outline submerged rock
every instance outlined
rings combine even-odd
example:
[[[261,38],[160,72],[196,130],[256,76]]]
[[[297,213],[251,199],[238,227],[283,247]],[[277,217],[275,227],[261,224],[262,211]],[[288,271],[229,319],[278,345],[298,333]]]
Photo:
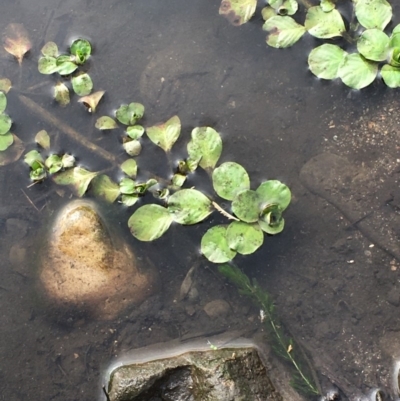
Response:
[[[115,235],[111,236],[93,203],[88,201],[77,200],[70,203],[60,211],[52,227],[45,250],[42,256],[39,276],[41,285],[48,299],[57,307],[75,308],[99,319],[112,319],[128,305],[141,303],[156,290],[156,278],[151,268],[147,272],[139,270],[138,261],[133,253],[122,239]]]

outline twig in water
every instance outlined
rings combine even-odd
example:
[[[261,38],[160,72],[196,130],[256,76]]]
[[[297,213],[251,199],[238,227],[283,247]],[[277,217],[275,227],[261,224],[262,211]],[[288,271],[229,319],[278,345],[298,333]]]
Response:
[[[214,201],[212,201],[212,204],[216,210],[220,212],[222,215],[226,217],[230,220],[240,221],[239,219],[230,214],[226,211]]]
[[[35,205],[29,197],[23,190],[21,187],[21,190],[28,201],[34,208],[36,211],[40,212],[40,211]]]

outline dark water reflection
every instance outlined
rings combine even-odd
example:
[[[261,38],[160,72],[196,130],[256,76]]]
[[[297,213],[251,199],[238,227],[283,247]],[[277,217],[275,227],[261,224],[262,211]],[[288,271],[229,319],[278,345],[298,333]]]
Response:
[[[55,128],[25,110],[18,100],[18,93],[27,93],[33,100],[97,144],[117,154],[121,154],[120,144],[113,134],[102,135],[94,129],[95,116],[91,116],[73,99],[71,105],[63,110],[53,103],[50,87],[58,78],[37,73],[37,61],[43,44],[51,40],[57,42],[61,50],[66,50],[72,38],[83,36],[93,41],[94,53],[88,67],[97,90],[106,90],[106,97],[99,107],[97,116],[109,114],[123,102],[136,101],[146,105],[145,125],[151,125],[178,113],[183,123],[183,136],[188,137],[193,126],[211,125],[224,136],[223,161],[235,160],[246,167],[255,183],[272,178],[281,179],[293,189],[294,201],[286,215],[287,227],[281,235],[269,239],[262,250],[253,256],[238,259],[238,264],[273,295],[283,322],[315,359],[316,371],[337,382],[349,397],[359,390],[366,394],[374,387],[391,387],[392,359],[381,339],[388,330],[394,349],[400,324],[396,305],[388,303],[387,293],[398,284],[398,274],[388,269],[390,259],[383,251],[375,250],[372,259],[364,253],[369,244],[356,230],[348,231],[340,213],[326,202],[311,195],[299,182],[299,170],[311,157],[325,150],[342,132],[331,125],[350,125],[368,110],[396,105],[395,93],[387,90],[378,82],[361,93],[350,91],[337,82],[326,83],[316,80],[306,68],[306,55],[315,40],[307,38],[291,49],[279,51],[266,47],[259,16],[241,28],[234,27],[218,15],[218,1],[114,1],[4,1],[0,17],[1,31],[11,22],[24,23],[34,46],[20,69],[12,58],[0,48],[0,65],[3,76],[10,78],[18,89],[10,92],[8,111],[15,122],[14,132],[32,147],[34,135],[41,129],[56,132]],[[198,258],[199,240],[207,225],[220,218],[196,227],[174,227],[155,244],[138,244],[129,239],[143,257],[150,255],[158,268],[164,284],[162,293],[112,322],[96,322],[73,316],[57,316],[42,305],[35,288],[36,233],[42,234],[50,215],[63,203],[50,183],[28,188],[27,168],[20,162],[0,169],[0,243],[2,258],[0,274],[0,395],[3,400],[89,400],[97,395],[102,372],[118,356],[131,349],[176,338],[203,335],[235,327],[251,333],[258,324],[256,311],[217,275],[214,267],[203,263],[197,278],[198,299],[192,305],[176,302],[180,285],[190,267]],[[82,164],[93,170],[105,168],[104,161],[88,153],[60,133],[54,145],[55,151],[72,151]],[[207,302],[222,297],[232,304],[232,313],[217,321],[210,320],[201,310]],[[167,161],[161,152],[145,146],[139,161],[141,168],[162,172]],[[131,212],[114,205],[105,213],[128,235],[126,221]],[[373,149],[365,152],[337,148],[336,152],[367,163],[377,157]],[[25,261],[17,266],[9,261],[10,247],[18,244],[28,252]],[[207,190],[206,176],[193,177],[193,185]],[[22,193],[21,188],[44,210],[37,212]],[[351,242],[349,254],[337,244],[344,239]],[[177,158],[183,151],[186,139],[178,143]],[[19,226],[12,231],[9,219],[16,219]]]

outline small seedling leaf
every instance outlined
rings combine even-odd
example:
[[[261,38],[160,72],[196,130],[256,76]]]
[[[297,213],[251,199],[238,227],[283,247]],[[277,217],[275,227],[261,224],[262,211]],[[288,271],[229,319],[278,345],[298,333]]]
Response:
[[[290,203],[291,199],[291,192],[289,188],[284,184],[277,180],[270,180],[264,182],[258,187],[256,191],[259,195],[261,200],[261,209],[268,205],[275,204],[279,206],[282,211],[286,209]]]
[[[132,139],[136,140],[143,136],[142,135],[145,131],[144,127],[143,127],[140,125],[136,125],[132,126],[129,126],[126,131],[128,136]]]
[[[270,18],[265,22],[262,29],[270,33],[267,37],[267,44],[272,47],[277,48],[286,48],[291,46],[295,44],[303,35],[306,31],[305,27],[297,23],[292,17],[286,16],[275,16]]]
[[[91,53],[91,46],[89,42],[87,40],[83,39],[76,39],[72,44],[70,48],[70,52],[75,56],[75,62],[78,64],[83,64],[89,57]]]
[[[269,223],[262,219],[259,220],[258,223],[262,230],[268,234],[273,235],[277,234],[283,231],[285,223],[284,219],[282,217],[277,224],[273,225],[269,224]]]
[[[247,22],[251,19],[255,12],[257,4],[257,0],[222,0],[219,10],[219,14],[225,16],[233,25],[238,26],[243,24]]]
[[[4,79],[0,79],[0,90],[4,92],[6,94],[8,93],[12,86],[12,85],[11,81],[7,78],[2,78]]]
[[[121,203],[128,207],[133,206],[139,200],[139,196],[137,195],[122,195],[121,198]]]
[[[172,181],[172,185],[175,187],[181,187],[184,183],[186,180],[186,175],[181,174],[177,173],[175,174],[174,174],[171,181]]]
[[[124,177],[126,178],[122,178],[119,184],[119,187],[121,194],[130,195],[136,193],[136,182],[129,178]]]
[[[176,192],[171,196],[169,197],[168,204],[168,209],[172,217],[178,224],[189,225],[195,224],[203,220],[212,213],[211,201],[201,192],[194,189],[183,189]]]
[[[99,175],[94,177],[92,181],[91,187],[95,196],[103,199],[109,203],[113,203],[117,199],[120,194],[120,188],[118,184],[113,181],[106,175]]]
[[[9,132],[10,128],[11,128],[12,122],[11,118],[6,114],[0,114],[0,135],[4,135]]]
[[[31,48],[31,44],[28,33],[22,24],[14,23],[10,23],[6,28],[3,35],[3,44],[6,51],[11,54],[17,59],[19,64],[21,65],[24,56]]]
[[[133,236],[142,241],[152,241],[162,236],[168,229],[173,221],[171,216],[167,209],[159,205],[153,204],[145,205],[137,209],[132,215],[128,221],[128,225]]]
[[[70,96],[68,87],[64,84],[64,83],[60,82],[55,85],[54,90],[54,97],[61,107],[63,107],[67,106],[70,102]]]
[[[321,0],[320,4],[321,8],[324,12],[328,12],[332,11],[335,7],[335,3],[331,0]]]
[[[266,21],[271,18],[277,15],[276,10],[269,6],[265,6],[261,11],[262,15],[262,19],[263,17],[264,21]]]
[[[400,69],[399,67],[395,67],[388,64],[387,64],[382,67],[381,71],[381,75],[383,80],[388,87],[393,88],[399,88],[400,86]]]
[[[117,120],[126,125],[135,125],[137,121],[141,119],[143,117],[145,108],[142,104],[138,103],[131,103],[128,105],[122,105],[118,108],[116,112],[116,116]]]
[[[165,152],[169,152],[176,141],[179,137],[181,130],[181,124],[180,120],[178,116],[173,116],[166,122],[146,129],[147,135],[153,143],[162,148]]]
[[[103,116],[99,118],[98,118],[95,124],[95,126],[97,129],[104,130],[108,130],[118,128],[118,126],[115,120],[108,116]]]
[[[135,160],[133,159],[128,159],[121,164],[121,170],[127,175],[132,178],[136,178],[137,172],[137,164]]]
[[[228,226],[226,234],[228,245],[232,250],[234,250],[240,254],[245,255],[253,253],[263,244],[264,235],[258,224],[249,224],[244,222],[240,222],[234,221]]]
[[[24,162],[29,165],[32,169],[35,169],[35,166],[39,165],[43,166],[44,164],[44,160],[40,153],[36,150],[32,150],[25,154],[24,158]]]
[[[341,14],[335,9],[328,12],[324,11],[321,6],[315,6],[308,9],[305,22],[305,27],[310,34],[317,38],[323,39],[327,39],[335,37],[342,36],[342,34],[345,30],[345,26]]]
[[[311,72],[318,77],[324,79],[333,79],[337,78],[338,74],[339,67],[342,63],[347,53],[338,46],[330,44],[324,44],[313,49],[310,53],[308,58],[308,62]]]
[[[82,97],[77,101],[84,104],[87,108],[87,109],[90,113],[94,113],[96,110],[98,104],[102,98],[105,93],[105,91],[98,91],[86,96]]]
[[[78,67],[71,59],[71,56],[65,55],[61,55],[56,58],[56,63],[57,69],[56,71],[61,75],[69,75],[73,73]]]
[[[46,130],[42,130],[38,132],[35,137],[35,142],[44,149],[48,150],[50,147],[50,138]]]
[[[232,260],[236,255],[236,251],[230,249],[226,238],[227,226],[223,225],[218,225],[209,229],[203,236],[201,242],[201,251],[206,258],[213,263],[224,263]]]
[[[45,161],[45,165],[49,173],[52,174],[59,172],[62,169],[63,165],[61,158],[57,155],[53,154],[54,155],[50,155]]]
[[[389,50],[389,37],[385,33],[380,30],[375,28],[376,29],[368,29],[364,31],[360,37],[357,42],[357,48],[360,54],[364,56],[366,59],[374,61],[382,61],[386,60]]]
[[[369,85],[373,82],[376,77],[378,70],[378,64],[374,62],[366,60],[363,56],[357,53],[355,53],[346,55],[344,60],[339,69],[338,75],[346,85],[354,89],[361,89]]]
[[[123,146],[126,152],[129,156],[138,156],[140,153],[142,148],[141,143],[137,140],[133,140],[123,143]]]
[[[210,127],[196,127],[191,134],[191,139],[187,146],[188,153],[191,160],[199,160],[199,164],[202,168],[211,170],[214,168],[218,161],[222,151],[222,141],[219,133]]]
[[[56,43],[50,41],[45,44],[41,50],[41,53],[46,57],[57,58],[59,54],[58,53],[58,48]]]
[[[57,65],[56,58],[47,56],[40,58],[38,64],[38,71],[42,74],[49,75],[59,71],[59,66]]]
[[[367,29],[371,29],[376,28],[382,30],[385,28],[392,18],[392,8],[390,4],[385,0],[358,0],[354,2],[355,14],[360,24]]]
[[[228,200],[233,200],[238,193],[244,190],[250,189],[250,179],[247,172],[242,166],[234,162],[226,162],[214,170],[212,174],[213,187],[217,194],[222,198]]]
[[[80,167],[76,167],[60,173],[52,177],[57,184],[62,185],[70,185],[75,193],[78,197],[82,197],[87,190],[90,183],[94,177],[99,174],[96,172],[92,172],[88,171]]]
[[[89,95],[93,88],[93,84],[92,80],[88,74],[87,73],[83,73],[73,77],[71,81],[73,89],[76,94],[80,96],[84,96]]]

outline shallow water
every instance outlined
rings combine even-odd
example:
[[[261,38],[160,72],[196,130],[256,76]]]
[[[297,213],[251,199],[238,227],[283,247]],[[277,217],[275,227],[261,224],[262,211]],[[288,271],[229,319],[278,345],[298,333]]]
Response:
[[[58,1],[4,1],[0,16],[1,31],[11,22],[24,23],[34,46],[20,69],[13,58],[0,48],[0,65],[3,76],[12,80],[15,88],[9,95],[8,112],[14,120],[13,131],[25,142],[28,150],[35,148],[33,137],[41,128],[56,136],[52,151],[71,151],[82,165],[92,170],[109,168],[105,161],[81,148],[58,129],[27,110],[18,99],[23,93],[98,145],[121,157],[120,132],[101,133],[93,127],[97,116],[109,115],[123,102],[137,101],[147,106],[143,125],[149,126],[178,114],[184,126],[173,159],[183,155],[192,127],[210,125],[223,135],[224,149],[221,161],[238,161],[249,171],[254,187],[263,180],[275,178],[285,182],[293,191],[293,201],[285,216],[286,226],[282,234],[268,239],[261,250],[245,258],[237,258],[237,264],[272,294],[280,317],[294,337],[307,351],[326,388],[333,382],[342,390],[344,399],[367,393],[378,386],[392,393],[392,371],[400,326],[398,305],[389,294],[399,288],[397,260],[372,244],[328,202],[310,193],[299,181],[299,171],[312,156],[327,150],[373,170],[387,156],[396,164],[397,92],[385,89],[379,81],[361,92],[352,91],[337,82],[323,82],[315,79],[306,67],[307,52],[315,44],[313,39],[305,38],[293,48],[280,51],[266,47],[260,16],[238,29],[218,14],[219,3],[201,0],[165,2],[151,1]],[[120,226],[134,249],[144,258],[150,258],[158,269],[164,286],[161,293],[111,322],[94,321],[72,314],[62,315],[44,305],[37,294],[35,273],[38,242],[52,216],[68,198],[68,192],[61,198],[50,181],[30,188],[26,165],[20,160],[0,169],[0,251],[2,255],[0,274],[0,393],[3,399],[89,400],[97,396],[107,367],[130,350],[164,341],[208,337],[229,329],[242,329],[249,337],[262,330],[258,317],[259,311],[218,275],[215,268],[198,255],[199,241],[206,228],[223,217],[215,216],[195,227],[173,226],[166,235],[155,243],[139,243],[130,236],[125,223],[132,212],[114,204],[105,212],[113,225]],[[66,50],[71,39],[80,36],[90,39],[95,49],[88,67],[96,89],[108,91],[93,117],[74,98],[66,109],[59,108],[51,98],[51,86],[58,78],[37,73],[37,61],[43,44],[51,40],[57,42],[61,50]],[[137,159],[140,168],[164,175],[168,161],[161,151],[143,139],[143,152]],[[199,295],[193,303],[178,300],[180,286],[189,268],[200,261],[194,281]],[[231,313],[213,321],[202,311],[205,304],[221,297],[231,304]],[[206,191],[212,191],[206,175],[197,172],[189,183]],[[379,129],[360,135],[363,122],[370,120],[378,127],[385,124],[392,129],[385,134]],[[27,250],[24,262],[8,260],[12,245]]]

